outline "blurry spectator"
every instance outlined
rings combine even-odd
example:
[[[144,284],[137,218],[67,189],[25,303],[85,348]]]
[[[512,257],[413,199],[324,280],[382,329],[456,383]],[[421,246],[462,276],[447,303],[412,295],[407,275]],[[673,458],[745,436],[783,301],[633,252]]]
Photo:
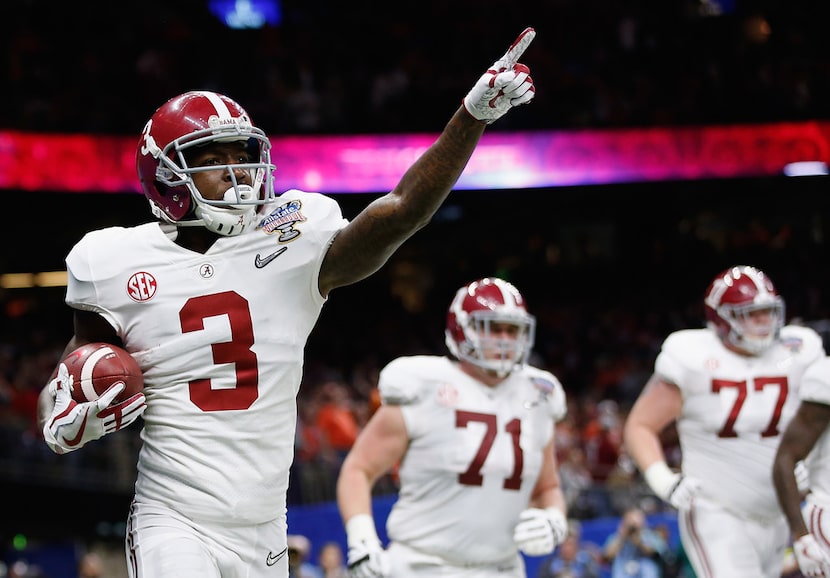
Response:
[[[662,507],[658,501],[653,500],[653,492],[641,482],[640,472],[624,447],[620,449],[620,453],[616,464],[607,477],[604,487],[609,496],[612,511],[616,515],[634,506],[639,506],[644,509],[643,498],[647,498]],[[651,514],[651,509],[646,511]]]
[[[79,578],[104,578],[104,566],[103,561],[97,553],[93,552],[88,552],[82,556],[79,562],[78,574]]]
[[[668,546],[662,535],[649,527],[644,512],[640,509],[635,507],[628,510],[623,514],[616,532],[608,537],[603,548],[603,556],[606,562],[611,565],[611,578],[663,578],[662,568],[663,564],[662,559],[667,550]]]
[[[27,562],[23,560],[18,560],[10,565],[8,569],[8,578],[48,578],[39,566]]]
[[[584,451],[581,446],[574,446],[564,452],[560,459],[559,466],[560,483],[564,494],[570,516],[578,518],[593,517],[604,515],[610,512],[599,512],[603,507],[591,498],[591,490],[593,486],[593,479],[587,466]],[[607,500],[602,500],[602,503],[607,503]]]
[[[612,472],[616,469],[621,452],[622,440],[622,424],[617,403],[609,398],[597,403],[594,416],[586,425],[583,432],[587,461],[595,482],[600,483],[605,483]]]
[[[321,578],[321,571],[307,560],[311,552],[311,544],[308,538],[303,535],[295,534],[287,536],[289,578]]]
[[[344,563],[344,553],[341,545],[337,542],[330,541],[324,544],[320,550],[318,557],[318,565],[322,573],[322,578],[348,578],[348,570]]]
[[[353,405],[349,390],[345,384],[339,381],[331,380],[322,385],[319,392],[320,404],[316,419],[316,423],[328,447],[332,449],[336,455],[337,468],[353,445],[359,431],[358,423],[353,411]]]
[[[564,542],[557,547],[553,554],[546,558],[540,563],[537,578],[598,578],[601,574],[600,558],[601,554],[595,544],[581,542],[581,529],[579,523],[575,521],[569,521],[569,534]]]
[[[291,467],[288,499],[289,503],[298,504],[302,503],[311,504],[333,499],[333,491],[334,481],[329,463],[327,443],[317,423],[317,416],[319,409],[319,398],[315,395],[308,395],[301,390],[297,405],[298,409],[297,426],[295,434],[295,457]]]

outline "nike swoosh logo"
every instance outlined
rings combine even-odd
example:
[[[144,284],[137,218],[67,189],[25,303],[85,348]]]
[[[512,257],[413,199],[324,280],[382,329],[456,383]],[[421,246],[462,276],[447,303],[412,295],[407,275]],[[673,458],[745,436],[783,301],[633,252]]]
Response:
[[[260,254],[257,254],[255,258],[255,267],[259,268],[263,268],[273,261],[277,257],[287,250],[287,247],[283,247],[279,249],[263,258]]]
[[[85,413],[77,435],[75,438],[71,439],[63,438],[67,446],[72,447],[78,445],[81,441],[84,433],[87,420],[88,416],[88,412]]]
[[[272,566],[277,563],[280,559],[284,557],[287,552],[287,547],[278,554],[274,555],[270,550],[266,559],[266,566]]]

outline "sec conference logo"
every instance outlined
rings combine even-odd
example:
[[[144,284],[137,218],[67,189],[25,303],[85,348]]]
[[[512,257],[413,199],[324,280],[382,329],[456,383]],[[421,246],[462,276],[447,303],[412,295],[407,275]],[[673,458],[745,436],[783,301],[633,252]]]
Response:
[[[144,272],[139,272],[132,275],[129,279],[127,285],[127,292],[130,298],[137,302],[142,302],[147,301],[153,297],[157,289],[157,285],[156,280],[151,273]]]

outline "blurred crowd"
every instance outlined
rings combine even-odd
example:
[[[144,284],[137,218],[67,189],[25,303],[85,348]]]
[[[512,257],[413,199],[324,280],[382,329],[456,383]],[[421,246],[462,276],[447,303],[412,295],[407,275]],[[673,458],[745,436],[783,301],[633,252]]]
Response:
[[[497,125],[494,130],[709,124],[830,118],[830,39],[824,30],[830,7],[820,2],[713,0],[519,0],[505,4],[488,0],[473,2],[423,2],[403,12],[398,7],[361,0],[348,2],[280,0],[282,22],[259,29],[231,30],[210,12],[208,0],[182,2],[96,3],[81,11],[76,3],[41,0],[15,0],[5,13],[6,31],[1,38],[0,84],[4,85],[4,105],[0,110],[0,128],[38,131],[137,134],[154,109],[175,94],[199,88],[225,92],[244,104],[257,123],[271,134],[437,131],[475,80],[525,26],[534,26],[539,34],[524,58],[532,69],[539,92],[533,104]]]

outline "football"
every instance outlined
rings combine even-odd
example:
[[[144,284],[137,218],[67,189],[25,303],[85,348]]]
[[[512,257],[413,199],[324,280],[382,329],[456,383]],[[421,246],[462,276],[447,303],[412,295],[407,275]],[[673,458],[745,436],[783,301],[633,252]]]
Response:
[[[134,358],[124,349],[108,343],[98,342],[84,345],[68,354],[62,361],[67,367],[69,374],[73,376],[73,398],[80,403],[95,400],[114,383],[122,381],[126,384],[125,390],[115,399],[114,403],[122,401],[143,390],[144,384],[142,372]]]

